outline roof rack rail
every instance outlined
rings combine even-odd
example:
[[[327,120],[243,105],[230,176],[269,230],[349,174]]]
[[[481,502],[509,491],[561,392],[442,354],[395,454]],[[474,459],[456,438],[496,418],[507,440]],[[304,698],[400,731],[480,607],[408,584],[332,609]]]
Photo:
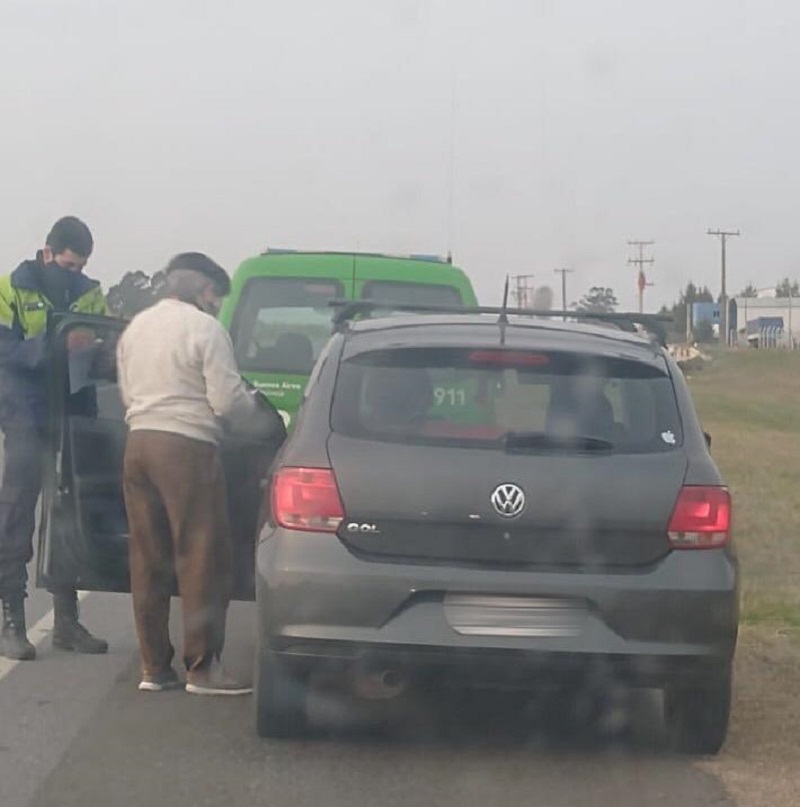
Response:
[[[316,255],[349,256],[408,260],[412,261],[445,264],[452,264],[452,259],[450,255],[444,257],[435,254],[415,253],[404,254],[400,253],[388,253],[368,251],[324,250],[307,250],[288,248],[268,247],[260,253],[261,256],[272,255],[280,256],[293,255]]]
[[[499,316],[498,323],[503,323],[507,315],[524,317],[569,319],[575,321],[591,321],[607,323],[627,332],[637,333],[639,329],[644,330],[663,347],[667,345],[666,330],[663,324],[672,321],[671,315],[651,314],[643,314],[630,312],[595,312],[509,308],[501,306],[463,306],[397,303],[389,301],[335,299],[328,302],[330,306],[336,309],[332,319],[334,332],[342,330],[359,315],[368,315],[376,311],[425,314],[434,313],[462,315],[477,314],[490,314]]]

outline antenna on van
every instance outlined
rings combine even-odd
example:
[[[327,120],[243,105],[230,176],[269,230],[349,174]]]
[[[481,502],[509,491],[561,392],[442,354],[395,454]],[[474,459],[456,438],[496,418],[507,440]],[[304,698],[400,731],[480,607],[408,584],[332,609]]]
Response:
[[[455,62],[453,59],[451,66],[450,89],[451,93],[450,104],[450,125],[448,150],[447,183],[446,236],[448,255],[452,253],[454,245],[454,219],[456,160],[455,152],[456,140],[457,104],[457,79]],[[447,263],[452,263],[451,258]]]
[[[506,276],[502,304],[498,319],[498,323],[500,327],[500,342],[501,346],[505,344],[505,335],[506,327],[508,324],[508,315],[509,279],[508,273]]]

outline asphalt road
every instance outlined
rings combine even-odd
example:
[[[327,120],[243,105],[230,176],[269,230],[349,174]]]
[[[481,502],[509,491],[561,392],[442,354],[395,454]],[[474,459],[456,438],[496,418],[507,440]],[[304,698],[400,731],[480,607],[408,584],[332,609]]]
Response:
[[[515,697],[478,694],[452,701],[435,692],[411,692],[404,700],[382,707],[343,703],[316,692],[309,705],[319,735],[304,742],[262,741],[254,735],[251,698],[197,698],[181,692],[138,693],[138,655],[129,597],[91,593],[81,603],[81,618],[91,630],[111,641],[108,656],[84,657],[51,649],[52,604],[46,592],[33,590],[27,604],[28,627],[39,653],[36,661],[16,664],[0,658],[0,807],[201,807],[205,805],[290,807],[343,807],[412,805],[439,806],[623,807],[733,805],[719,782],[687,759],[671,756],[663,747],[658,696],[645,692],[619,696],[596,721],[583,716],[577,703],[571,720],[545,696],[524,706]],[[229,614],[226,665],[249,681],[252,672],[255,613],[251,604],[234,603]],[[180,636],[177,602],[173,604],[173,637]]]
[[[147,694],[138,692],[136,645],[128,597],[91,593],[81,606],[85,623],[112,642],[107,657],[81,657],[52,650],[47,632],[37,631],[41,652],[37,662],[0,667],[0,806],[5,807],[94,807],[156,804],[162,807],[214,805],[293,805],[417,805],[523,805],[564,806],[730,805],[719,782],[688,760],[668,755],[661,743],[657,698],[646,692],[610,708],[600,723],[576,718],[568,729],[560,719],[544,721],[522,710],[515,699],[473,695],[464,702],[448,702],[435,693],[415,693],[381,713],[371,708],[357,715],[318,694],[311,706],[320,734],[304,742],[266,742],[254,737],[250,698],[197,698],[178,692]],[[242,675],[250,676],[254,622],[253,606],[236,603],[230,613],[227,663]],[[29,601],[29,622],[32,626],[49,608],[48,596],[38,591]]]

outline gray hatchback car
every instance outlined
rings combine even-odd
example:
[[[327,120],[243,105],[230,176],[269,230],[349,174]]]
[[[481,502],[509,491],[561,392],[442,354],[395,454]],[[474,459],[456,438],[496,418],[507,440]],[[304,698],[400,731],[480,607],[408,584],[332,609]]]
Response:
[[[675,749],[693,753],[716,753],[725,740],[731,701],[731,670],[738,627],[738,567],[731,539],[731,500],[697,418],[682,372],[658,341],[605,323],[572,322],[483,312],[405,314],[345,322],[324,350],[311,377],[295,429],[278,456],[271,477],[271,513],[256,548],[256,595],[259,613],[256,695],[257,729],[262,736],[290,736],[306,729],[305,696],[314,673],[333,675],[368,697],[392,697],[417,678],[435,677],[458,686],[538,687],[548,680],[568,684],[601,678],[664,690],[665,720]]]

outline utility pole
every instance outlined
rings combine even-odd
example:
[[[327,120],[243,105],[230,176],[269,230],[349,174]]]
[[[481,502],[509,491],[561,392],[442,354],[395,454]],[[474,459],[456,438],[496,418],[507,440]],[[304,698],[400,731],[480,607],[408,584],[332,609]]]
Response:
[[[648,285],[652,285],[647,282],[643,267],[646,264],[653,264],[656,259],[652,258],[644,259],[644,247],[654,245],[655,241],[649,240],[645,241],[637,240],[629,240],[628,244],[638,248],[638,256],[628,260],[628,264],[634,264],[638,267],[637,278],[637,283],[639,298],[639,313],[643,313],[644,303],[644,293],[645,289]]]
[[[709,229],[706,234],[718,237],[721,243],[721,283],[720,306],[720,338],[725,346],[729,346],[728,319],[727,281],[726,274],[726,243],[728,237],[740,235],[740,231],[713,230]]]
[[[553,270],[556,274],[561,274],[562,307],[562,311],[565,312],[563,316],[565,322],[567,318],[566,312],[567,310],[567,296],[566,275],[573,272],[573,270],[568,268],[558,268]]]
[[[525,275],[519,275],[512,278],[515,282],[515,289],[511,292],[516,302],[516,307],[521,309],[530,307],[531,292],[534,290],[530,282],[534,276],[532,273]]]

